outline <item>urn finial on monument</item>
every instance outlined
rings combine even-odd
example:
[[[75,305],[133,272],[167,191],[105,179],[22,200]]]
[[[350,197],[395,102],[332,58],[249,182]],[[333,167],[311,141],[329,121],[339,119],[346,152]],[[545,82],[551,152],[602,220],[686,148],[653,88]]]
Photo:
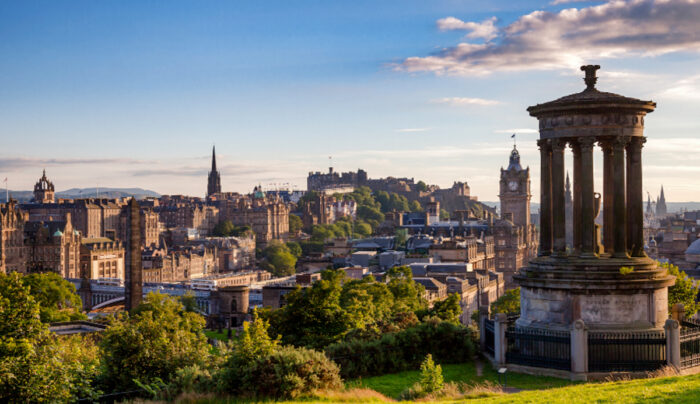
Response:
[[[597,81],[596,70],[600,69],[600,65],[585,65],[580,67],[581,70],[585,72],[585,76],[584,81],[587,86],[587,90],[595,90],[595,85]]]

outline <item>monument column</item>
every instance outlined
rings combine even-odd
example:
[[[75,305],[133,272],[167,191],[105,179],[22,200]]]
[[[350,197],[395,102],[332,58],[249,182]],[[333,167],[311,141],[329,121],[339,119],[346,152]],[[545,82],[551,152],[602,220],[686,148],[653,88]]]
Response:
[[[573,243],[572,248],[576,251],[580,251],[581,247],[581,149],[578,141],[574,140],[569,143],[573,153],[573,193],[572,207],[573,213],[572,217],[573,225]]]
[[[614,187],[613,180],[613,151],[611,142],[608,140],[601,140],[599,143],[603,152],[603,192],[604,196],[603,207],[603,241],[605,252],[611,254],[614,252],[614,224],[613,219],[614,213],[613,202],[614,198],[613,191]]]
[[[613,184],[614,188],[613,192],[614,230],[614,257],[621,258],[628,258],[627,247],[627,218],[626,203],[625,168],[626,164],[624,151],[626,146],[629,141],[629,137],[616,137],[613,142]]]
[[[552,216],[553,238],[554,242],[553,249],[553,255],[558,256],[566,256],[565,195],[565,181],[564,152],[566,145],[566,141],[561,139],[556,139],[552,141],[552,164],[551,169],[552,191]]]
[[[642,167],[641,150],[646,139],[643,137],[633,137],[627,147],[627,209],[628,231],[628,248],[632,257],[645,257],[644,246],[643,221],[643,212]]]
[[[541,189],[540,208],[540,231],[539,256],[549,256],[552,252],[552,209],[551,186],[551,141],[545,139],[541,139],[537,142],[541,155],[541,178],[540,185]]]
[[[580,198],[581,202],[580,223],[581,257],[596,257],[595,244],[595,228],[594,224],[595,216],[593,161],[593,146],[596,139],[590,138],[580,138],[578,142],[580,149],[580,169],[581,185]]]

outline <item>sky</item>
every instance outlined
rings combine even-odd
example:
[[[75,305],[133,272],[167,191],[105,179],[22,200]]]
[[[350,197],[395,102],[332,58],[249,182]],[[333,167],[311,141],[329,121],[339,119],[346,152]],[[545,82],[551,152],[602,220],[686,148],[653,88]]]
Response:
[[[0,6],[0,176],[11,190],[30,190],[44,168],[58,190],[80,187],[140,187],[166,194],[205,195],[212,148],[215,144],[223,191],[250,192],[254,186],[305,188],[308,171],[353,171],[363,167],[371,177],[411,177],[444,187],[466,180],[480,200],[497,200],[500,168],[507,166],[514,132],[523,165],[531,168],[533,202],[539,199],[539,155],[536,147],[537,121],[526,113],[526,107],[584,90],[581,64],[600,64],[598,89],[657,102],[657,109],[645,119],[644,190],[655,197],[663,183],[667,201],[700,201],[700,0],[574,1],[361,0],[347,1],[1,1]],[[602,187],[598,152],[597,191]]]

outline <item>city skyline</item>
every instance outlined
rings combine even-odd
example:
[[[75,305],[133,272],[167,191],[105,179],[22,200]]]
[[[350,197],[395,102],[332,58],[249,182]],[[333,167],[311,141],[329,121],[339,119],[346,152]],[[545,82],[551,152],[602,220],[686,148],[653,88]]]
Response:
[[[657,102],[657,110],[647,118],[644,154],[644,191],[655,196],[663,183],[669,201],[700,201],[700,185],[691,181],[697,174],[700,124],[693,119],[700,102],[700,79],[695,70],[698,61],[700,5],[686,1],[562,2],[519,1],[480,3],[467,1],[401,2],[330,4],[307,2],[235,5],[214,2],[203,6],[185,2],[120,4],[80,2],[60,6],[49,3],[0,5],[1,53],[9,56],[0,61],[0,128],[4,146],[0,152],[0,175],[12,190],[29,190],[44,169],[60,190],[78,187],[139,187],[163,193],[204,196],[212,143],[216,144],[223,191],[249,192],[256,184],[288,183],[302,190],[309,171],[327,171],[330,155],[336,171],[366,170],[371,177],[412,177],[447,188],[455,181],[466,181],[481,200],[497,200],[499,169],[507,164],[511,134],[516,132],[523,164],[539,173],[536,122],[524,108],[584,89],[578,65],[590,63],[601,64],[599,89]],[[532,184],[533,202],[540,196],[536,173]],[[548,42],[541,39],[546,25]]]

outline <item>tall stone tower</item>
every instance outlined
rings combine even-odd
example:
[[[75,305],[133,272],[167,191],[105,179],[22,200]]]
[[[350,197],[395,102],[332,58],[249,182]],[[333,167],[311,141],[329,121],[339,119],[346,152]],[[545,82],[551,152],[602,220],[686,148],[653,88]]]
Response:
[[[500,198],[501,216],[504,218],[512,216],[512,220],[514,224],[528,228],[530,224],[530,198],[531,200],[529,167],[523,169],[520,164],[520,156],[515,144],[510,155],[509,164],[506,170],[501,168],[499,200]]]
[[[659,197],[657,201],[656,207],[656,211],[655,213],[657,217],[662,217],[666,215],[667,215],[667,209],[664,192],[663,186],[661,186],[660,196]]]
[[[43,170],[43,174],[41,178],[36,182],[34,189],[34,202],[39,203],[52,203],[55,201],[54,186],[52,182],[47,179],[46,175],[45,170]]]
[[[125,310],[131,311],[139,305],[142,299],[142,264],[141,241],[141,217],[139,204],[133,196],[128,205],[128,224],[127,267],[125,273]]]
[[[221,193],[220,175],[217,169],[216,164],[215,147],[214,145],[212,155],[212,165],[211,170],[208,175],[207,197],[214,194]]]

